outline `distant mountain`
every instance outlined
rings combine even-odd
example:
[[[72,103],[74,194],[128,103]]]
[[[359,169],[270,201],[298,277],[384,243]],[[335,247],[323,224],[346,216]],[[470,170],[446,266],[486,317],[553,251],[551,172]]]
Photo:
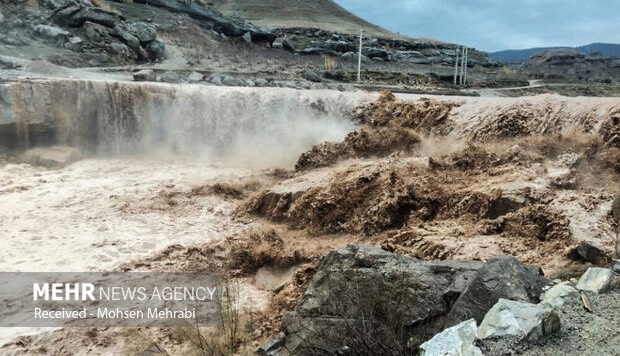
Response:
[[[540,52],[549,50],[560,49],[573,49],[582,54],[589,55],[598,53],[603,56],[608,57],[620,57],[620,44],[596,43],[590,44],[578,47],[544,47],[516,50],[507,50],[489,53],[491,58],[501,62],[523,62],[533,55]]]

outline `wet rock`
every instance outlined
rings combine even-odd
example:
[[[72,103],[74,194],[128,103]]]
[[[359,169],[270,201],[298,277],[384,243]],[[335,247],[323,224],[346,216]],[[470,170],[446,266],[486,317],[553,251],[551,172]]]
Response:
[[[309,81],[318,83],[322,81],[322,80],[319,74],[313,71],[307,70],[308,71],[304,71],[304,72],[302,75],[303,78]]]
[[[559,308],[567,302],[572,299],[579,299],[579,293],[576,289],[569,285],[565,284],[559,284],[554,286],[544,293],[542,300],[542,302],[548,304],[556,309]]]
[[[504,256],[491,259],[478,271],[475,278],[455,303],[448,316],[448,325],[454,325],[471,317],[481,322],[490,308],[501,298],[526,302],[539,303],[542,288],[549,283],[545,278],[533,272],[512,256]]]
[[[180,82],[180,77],[176,72],[172,71],[167,71],[157,76],[156,79],[159,82],[173,83],[177,83]]]
[[[275,355],[277,350],[284,345],[285,337],[284,333],[281,332],[275,337],[259,347],[256,351],[257,354],[261,356],[268,356]]]
[[[430,340],[424,343],[420,346],[421,350],[420,356],[482,356],[482,352],[474,343],[476,337],[477,327],[475,319],[471,319],[447,329],[436,335]]]
[[[189,82],[200,82],[204,80],[204,75],[198,72],[196,72],[194,71],[188,75],[187,80]]]
[[[133,76],[134,81],[151,81],[155,79],[155,75],[153,70],[149,69],[144,69],[134,73]]]
[[[384,354],[390,350],[366,349],[358,341],[370,337],[386,342],[390,335],[402,336],[401,345],[410,345],[412,351],[421,343],[443,329],[444,318],[453,302],[464,290],[482,264],[478,262],[452,261],[422,261],[384,251],[380,248],[364,246],[350,246],[345,248],[333,251],[323,258],[314,277],[308,286],[295,312],[288,314],[283,321],[283,329],[286,335],[284,348],[295,354],[303,354],[305,350],[317,347],[338,353],[345,345],[351,354]],[[374,327],[369,329],[360,324],[361,319]]]
[[[596,293],[601,293],[607,291],[610,286],[613,277],[613,273],[610,269],[597,267],[590,267],[581,277],[577,283],[575,287],[579,290],[588,291]]]
[[[34,33],[38,36],[45,39],[62,43],[69,41],[69,37],[72,35],[69,32],[57,27],[45,25],[36,25],[33,29]]]
[[[559,317],[548,304],[534,304],[504,299],[500,299],[489,311],[480,325],[477,332],[477,337],[481,339],[494,338],[508,336],[512,336],[522,339],[526,339],[530,341],[535,341],[560,330],[561,326]]]
[[[599,260],[603,254],[602,250],[595,246],[585,241],[581,241],[578,245],[573,251],[573,255],[585,261],[590,262],[596,264]]]

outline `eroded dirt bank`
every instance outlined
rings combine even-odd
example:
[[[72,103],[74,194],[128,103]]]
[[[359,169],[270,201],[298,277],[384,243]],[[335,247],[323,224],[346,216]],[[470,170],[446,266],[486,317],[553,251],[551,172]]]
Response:
[[[36,205],[47,201],[46,222],[57,218],[59,227],[72,216],[83,216],[82,225],[95,230],[107,219],[127,234],[126,238],[92,250],[120,253],[117,264],[104,264],[105,269],[169,271],[221,271],[265,293],[266,310],[249,312],[254,331],[241,336],[238,352],[248,351],[277,332],[283,312],[294,308],[320,257],[333,248],[359,242],[377,245],[384,249],[424,259],[465,259],[484,260],[499,254],[512,254],[527,263],[541,266],[547,275],[568,278],[586,263],[606,264],[611,256],[614,223],[610,215],[611,202],[620,189],[620,136],[620,100],[603,98],[567,98],[548,95],[530,98],[493,99],[479,98],[434,98],[402,100],[385,93],[378,101],[366,103],[354,110],[353,121],[360,126],[341,140],[316,145],[300,155],[295,170],[244,171],[202,167],[199,163],[175,164],[111,161],[109,170],[91,168],[92,160],[78,162],[58,171],[43,171],[27,166],[4,165],[5,180],[14,186],[0,197],[24,210],[11,230],[15,235],[32,234],[18,228],[40,216]],[[117,350],[137,347],[131,341],[135,336],[110,330],[80,334],[63,330],[11,343],[5,350],[32,353],[44,344],[47,350],[62,354],[62,346],[82,345],[93,350]],[[153,343],[164,346],[171,354],[192,353],[191,341],[170,330],[149,330],[147,338],[141,337],[143,350]],[[583,240],[601,250],[597,260],[586,261],[574,249]],[[121,253],[130,241],[151,244],[145,257]],[[77,185],[83,186],[64,199],[66,210],[55,209],[50,197]],[[84,192],[97,197],[92,203],[77,199]],[[138,238],[155,232],[156,242]],[[119,176],[122,184],[110,182],[110,176]],[[123,341],[112,345],[103,341],[111,339]],[[10,174],[11,169],[27,172]],[[43,188],[49,179],[51,189]],[[8,212],[1,216],[8,222]]]

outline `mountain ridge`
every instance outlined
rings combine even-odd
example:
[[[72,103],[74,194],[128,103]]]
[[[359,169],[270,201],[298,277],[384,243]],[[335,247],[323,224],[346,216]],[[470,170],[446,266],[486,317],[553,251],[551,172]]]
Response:
[[[561,46],[539,47],[520,49],[512,49],[493,52],[487,52],[492,59],[502,62],[515,62],[524,61],[536,54],[543,51],[558,49],[571,49],[586,55],[592,54],[597,52],[606,57],[620,57],[620,44],[610,43],[601,43],[598,42],[576,47],[566,46]]]

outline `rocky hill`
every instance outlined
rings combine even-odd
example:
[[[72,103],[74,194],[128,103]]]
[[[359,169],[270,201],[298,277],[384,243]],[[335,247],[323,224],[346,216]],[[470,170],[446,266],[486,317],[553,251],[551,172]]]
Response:
[[[620,58],[612,58],[601,56],[588,56],[573,50],[550,50],[541,52],[532,56],[523,64],[522,71],[531,77],[541,79],[573,80],[591,82],[602,82],[607,83],[616,82],[620,76]]]
[[[293,27],[312,28],[318,28],[333,32],[352,33],[358,33],[361,28],[372,36],[385,37],[397,37],[397,34],[390,32],[354,15],[333,1],[329,0],[317,0],[313,1],[293,0],[289,1],[275,0],[213,0],[209,2],[226,16],[239,17],[266,28],[289,28]]]
[[[593,43],[587,45],[576,47],[542,47],[514,50],[506,50],[489,53],[489,56],[494,59],[501,62],[522,62],[526,60],[530,57],[540,52],[551,50],[557,50],[562,49],[569,50],[573,50],[586,55],[597,53],[603,56],[610,57],[620,57],[620,44],[600,43]]]
[[[266,2],[249,2],[217,1],[208,3],[200,1],[154,0],[113,1],[97,0],[11,0],[0,4],[0,55],[31,60],[45,60],[61,66],[76,67],[133,66],[146,63],[164,70],[194,70],[206,75],[217,72],[244,73],[262,71],[290,77],[299,77],[307,68],[317,71],[341,69],[345,72],[332,75],[331,79],[348,80],[357,65],[358,28],[365,28],[363,59],[367,70],[374,68],[374,72],[404,73],[435,73],[446,75],[452,72],[457,45],[428,40],[404,38],[377,27],[351,14],[331,1],[308,3],[297,1],[285,6],[276,1]],[[469,66],[474,74],[476,68],[494,68],[500,65],[485,54],[471,49]]]

